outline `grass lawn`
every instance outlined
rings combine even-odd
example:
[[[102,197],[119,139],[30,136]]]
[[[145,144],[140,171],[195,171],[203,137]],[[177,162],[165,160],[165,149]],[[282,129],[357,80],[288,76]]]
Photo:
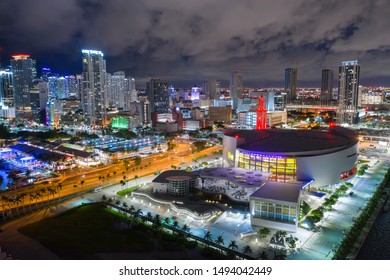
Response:
[[[195,241],[187,241],[178,235],[174,235],[158,230],[152,229],[151,227],[127,218],[124,214],[120,213],[113,209],[107,208],[102,204],[89,204],[75,208],[56,217],[49,218],[32,224],[27,225],[19,229],[20,232],[40,242],[40,243],[62,259],[87,259],[89,260],[102,258],[97,254],[112,253],[131,253],[137,257],[142,253],[151,254],[158,252],[170,254],[172,252],[177,259],[186,258],[188,252],[197,259],[220,259],[227,256],[216,256],[217,252],[210,254],[200,249]]]
[[[50,249],[62,259],[96,259],[95,253],[143,252],[152,250],[152,245],[151,238],[145,232],[145,230],[137,225],[129,230],[121,217],[112,213],[101,205],[97,204],[95,205],[87,205],[73,209],[59,216],[39,221],[39,222],[22,227],[19,231],[37,240],[46,247]]]
[[[132,193],[130,192],[134,191],[139,188],[139,185],[134,186],[129,188],[127,188],[123,190],[118,191],[117,194],[119,196],[125,196],[127,194]]]

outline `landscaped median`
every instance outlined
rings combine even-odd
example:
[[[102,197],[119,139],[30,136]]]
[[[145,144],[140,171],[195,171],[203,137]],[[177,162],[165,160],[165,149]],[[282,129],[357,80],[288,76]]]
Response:
[[[130,194],[132,193],[130,192],[137,190],[140,186],[141,185],[137,185],[133,186],[129,188],[124,189],[117,192],[117,195],[120,196],[124,196]]]

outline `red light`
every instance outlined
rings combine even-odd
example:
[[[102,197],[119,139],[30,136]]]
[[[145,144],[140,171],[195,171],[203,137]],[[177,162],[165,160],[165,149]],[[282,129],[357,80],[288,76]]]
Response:
[[[15,54],[17,55],[12,55],[12,58],[15,59],[26,59],[30,57],[30,55],[26,54]]]
[[[333,122],[332,121],[329,125],[329,128],[334,128],[335,127],[335,123]]]
[[[235,138],[238,139],[240,137],[237,135],[235,135]]]

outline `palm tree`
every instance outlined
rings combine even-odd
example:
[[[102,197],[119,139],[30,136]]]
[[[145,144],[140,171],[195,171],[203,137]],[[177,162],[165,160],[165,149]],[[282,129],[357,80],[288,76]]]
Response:
[[[211,242],[212,240],[212,235],[210,231],[207,231],[204,236],[204,239]]]
[[[82,192],[83,190],[83,186],[85,182],[84,180],[81,180],[80,183],[82,187]]]
[[[187,234],[190,230],[190,229],[185,223],[182,227],[182,231],[187,232]]]
[[[3,211],[2,212],[3,219],[5,222],[5,212],[6,204],[10,203],[9,202],[8,196],[7,198],[4,194],[1,198],[2,203],[2,207]]]
[[[216,240],[215,239],[215,243],[219,245],[223,245],[224,243],[223,237],[222,236],[218,236]]]
[[[173,225],[174,228],[178,228],[179,226],[179,225],[178,221],[174,220]]]
[[[58,193],[58,203],[60,200],[60,193],[62,189],[63,185],[62,187],[62,183],[58,183],[57,187],[56,188],[56,189]]]
[[[243,249],[243,253],[246,255],[252,255],[253,252],[251,247],[248,245],[246,245]]]
[[[135,212],[135,208],[132,204],[129,209],[129,212],[133,214],[134,210]]]
[[[266,260],[268,259],[268,256],[266,252],[265,251],[261,251],[258,256],[259,259]]]
[[[54,189],[55,188],[49,187],[47,189],[49,195],[52,195],[54,199],[54,195],[58,192]]]
[[[25,214],[25,201],[24,199],[27,194],[23,192],[18,195],[22,203],[23,211]]]
[[[76,190],[77,186],[78,187],[75,183],[73,186],[74,190],[74,194]]]
[[[142,210],[141,209],[137,209],[133,214],[134,219],[136,219],[136,220],[141,216],[142,212]]]
[[[165,224],[169,225],[170,223],[170,218],[169,217],[165,217],[164,221],[165,223]]]
[[[153,220],[153,227],[156,229],[160,229],[162,225],[161,222],[161,216],[158,214],[156,214]]]
[[[285,260],[287,256],[286,253],[286,251],[284,250],[278,250],[275,254],[274,259],[277,260]]]
[[[149,221],[152,221],[153,216],[152,216],[151,212],[147,212],[147,215],[146,215]]]
[[[44,204],[43,199],[43,197],[46,193],[46,188],[42,187],[40,190],[40,192],[42,199],[42,206]]]
[[[127,209],[128,208],[128,204],[125,202],[122,203],[123,208]]]
[[[232,250],[237,250],[238,249],[238,245],[237,245],[236,241],[233,240],[229,243],[228,248]]]
[[[107,196],[106,195],[102,195],[102,200],[104,203],[107,199]]]

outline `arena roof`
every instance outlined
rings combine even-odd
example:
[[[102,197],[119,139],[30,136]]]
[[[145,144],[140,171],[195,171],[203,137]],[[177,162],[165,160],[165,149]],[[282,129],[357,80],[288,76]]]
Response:
[[[296,182],[292,183],[290,182],[286,182],[268,181],[268,182],[252,194],[249,198],[257,198],[270,200],[290,202],[294,203],[298,203],[300,193],[302,186],[306,184],[306,182]]]
[[[267,181],[271,174],[267,172],[265,172],[254,170],[250,170],[242,168],[221,168],[218,167],[214,168],[204,168],[192,173],[198,174],[201,178],[212,178],[217,179],[226,180],[232,183],[241,187],[251,188],[258,187],[262,185]]]
[[[326,130],[295,130],[277,129],[255,130],[225,130],[224,135],[237,138],[238,140],[237,148],[253,151],[280,153],[302,152],[335,149],[344,149],[352,146],[358,143],[358,138],[354,131],[341,127],[337,127]]]

